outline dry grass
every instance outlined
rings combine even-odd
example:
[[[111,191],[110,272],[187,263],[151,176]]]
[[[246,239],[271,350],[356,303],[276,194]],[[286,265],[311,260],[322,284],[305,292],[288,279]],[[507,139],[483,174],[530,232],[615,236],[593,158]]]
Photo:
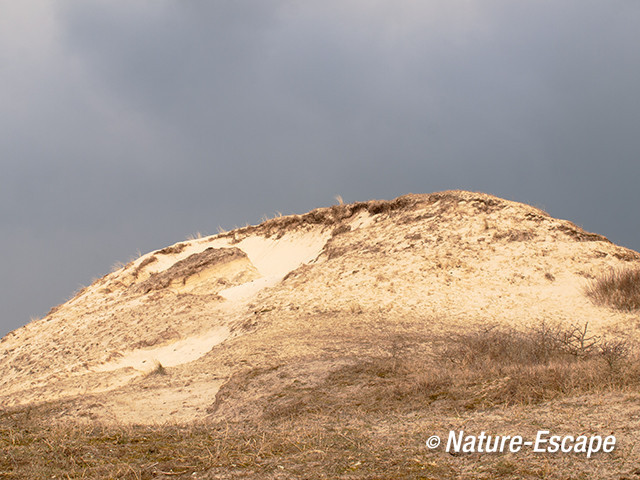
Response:
[[[187,244],[185,243],[179,243],[172,246],[166,247],[162,249],[155,252],[153,253],[157,255],[163,254],[161,255],[169,255],[181,253],[187,246]]]
[[[504,232],[498,231],[493,235],[494,240],[505,240],[511,242],[520,242],[531,241],[536,237],[536,233],[532,231],[516,230]]]
[[[57,406],[48,409],[24,410],[0,413],[0,477],[18,479],[60,478],[123,479],[195,478],[203,479],[254,478],[362,478],[384,470],[391,478],[414,478],[424,467],[409,458],[398,459],[402,446],[374,441],[365,430],[360,431],[327,419],[310,418],[305,422],[286,422],[273,423],[255,422],[151,426],[57,424],[51,421],[58,412]],[[417,453],[422,449],[422,441],[406,440]],[[431,470],[452,473],[453,469],[442,466]]]
[[[58,424],[53,420],[58,410],[40,411],[23,410],[0,414],[0,474],[2,478],[22,479],[69,478],[157,480],[170,478],[185,479],[388,479],[541,479],[593,478],[606,479],[632,478],[640,464],[622,461],[614,456],[598,456],[587,461],[568,455],[474,455],[452,456],[442,451],[429,451],[423,446],[426,436],[453,426],[461,419],[432,411],[421,417],[400,417],[396,415],[370,413],[327,415],[307,415],[299,418],[228,423],[150,426]],[[468,431],[496,430],[496,424],[481,420],[467,420],[462,428]],[[538,419],[535,412],[521,413],[520,421],[535,423]],[[504,417],[499,432],[510,432],[509,419]],[[560,413],[571,419],[573,410]],[[587,413],[588,405],[578,415]]]
[[[622,311],[633,311],[640,310],[640,267],[625,269],[615,269],[597,278],[587,287],[586,291],[587,295],[593,299],[596,304],[609,306]]]
[[[431,217],[455,208],[461,200],[471,200],[477,211],[482,212],[488,212],[503,208],[506,203],[502,200],[482,194],[471,194],[467,192],[453,191],[447,191],[424,195],[417,195],[413,194],[405,195],[389,201],[377,200],[334,205],[330,207],[316,209],[302,215],[291,215],[269,219],[264,216],[260,225],[248,226],[225,233],[221,233],[219,237],[230,236],[237,243],[247,236],[255,234],[278,238],[288,231],[310,225],[324,225],[330,227],[339,227],[343,221],[348,220],[363,211],[371,215],[402,213],[410,211],[421,205],[426,207],[437,203],[439,205],[437,211],[429,215]]]
[[[595,233],[587,232],[582,229],[571,222],[565,221],[563,224],[556,226],[556,230],[560,231],[574,240],[578,242],[589,242],[594,241],[599,242],[612,243],[607,238],[601,235]]]
[[[154,255],[152,255],[141,262],[136,268],[133,273],[133,277],[137,278],[142,270],[149,265],[158,261],[158,258]]]
[[[47,421],[48,415],[55,416],[55,411],[46,412],[25,410],[3,414],[0,419],[0,444],[3,454],[0,454],[0,477],[23,479],[50,478],[135,479],[147,479],[156,477],[164,472],[174,474],[195,468],[200,470],[212,466],[211,460],[216,442],[212,440],[211,434],[216,434],[198,426],[178,426],[150,427],[59,424]]]
[[[155,361],[155,366],[153,370],[146,375],[148,376],[163,375],[167,375],[168,373],[163,365],[158,361]]]
[[[313,385],[294,382],[275,390],[273,384],[278,380],[272,369],[249,371],[230,382],[220,390],[218,407],[223,408],[226,401],[232,403],[241,399],[247,389],[272,393],[259,400],[264,420],[300,418],[309,415],[335,415],[347,412],[373,414],[390,413],[402,415],[435,407],[449,411],[479,410],[510,405],[534,405],[566,396],[617,391],[640,385],[640,363],[635,346],[624,341],[607,339],[591,335],[586,324],[562,327],[543,324],[526,332],[497,327],[438,338],[427,336],[405,336],[388,338],[386,355],[351,359],[342,366],[329,372],[322,381]],[[285,368],[279,374],[286,375]]]

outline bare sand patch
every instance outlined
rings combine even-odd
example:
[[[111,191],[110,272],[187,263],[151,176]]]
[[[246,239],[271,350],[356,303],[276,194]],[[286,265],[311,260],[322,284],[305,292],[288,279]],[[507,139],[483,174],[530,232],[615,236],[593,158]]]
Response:
[[[123,353],[119,360],[92,367],[94,372],[105,372],[130,367],[144,373],[152,372],[160,364],[164,367],[171,367],[191,362],[203,356],[215,346],[221,343],[230,335],[228,327],[222,326],[213,329],[205,334],[200,336],[187,338],[175,341],[170,344],[154,348],[144,348]]]

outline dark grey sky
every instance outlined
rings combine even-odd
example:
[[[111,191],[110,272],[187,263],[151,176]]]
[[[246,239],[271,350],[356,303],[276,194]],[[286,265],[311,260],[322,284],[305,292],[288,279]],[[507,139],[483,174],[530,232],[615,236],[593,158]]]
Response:
[[[2,252],[0,336],[68,298],[75,289],[108,272],[113,263],[179,241],[200,230],[204,235],[280,213],[298,213],[334,203],[335,194],[354,201],[455,188],[477,190],[540,206],[556,217],[566,218],[628,247],[640,250],[640,5],[637,0],[456,0],[189,1],[139,0],[0,2],[0,248]]]

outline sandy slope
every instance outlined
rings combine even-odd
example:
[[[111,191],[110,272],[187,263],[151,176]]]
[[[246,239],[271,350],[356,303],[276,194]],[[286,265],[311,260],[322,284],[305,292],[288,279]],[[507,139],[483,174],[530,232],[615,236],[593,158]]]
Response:
[[[99,280],[41,319],[7,335],[0,344],[0,401],[6,406],[60,399],[70,400],[69,415],[120,421],[148,423],[194,419],[211,413],[219,387],[239,373],[292,364],[301,365],[300,372],[309,383],[354,356],[380,352],[388,335],[404,332],[446,332],[488,322],[524,326],[546,321],[588,324],[597,332],[626,333],[637,329],[639,317],[594,306],[582,291],[589,280],[609,268],[639,264],[640,255],[532,207],[483,194],[457,191],[425,195],[408,195],[389,202],[375,201],[315,210],[307,214],[273,219],[258,225],[210,237],[183,242],[143,256]],[[160,362],[167,370],[167,375],[149,374]]]

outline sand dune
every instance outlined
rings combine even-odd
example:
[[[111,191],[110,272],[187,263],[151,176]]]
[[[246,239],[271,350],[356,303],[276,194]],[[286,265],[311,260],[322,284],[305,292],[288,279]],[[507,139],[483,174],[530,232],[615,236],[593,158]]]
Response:
[[[209,237],[186,241],[145,255],[102,278],[44,317],[8,334],[0,344],[0,399],[5,407],[63,399],[74,405],[68,415],[109,420],[153,423],[201,418],[211,414],[214,403],[217,416],[229,411],[215,399],[219,388],[245,372],[296,363],[309,383],[355,356],[379,353],[387,336],[409,332],[454,332],[489,322],[512,326],[534,325],[543,321],[588,323],[594,332],[629,332],[636,328],[637,316],[593,304],[583,291],[594,276],[613,268],[639,265],[640,255],[563,220],[555,219],[533,207],[478,193],[454,191],[423,195],[409,195],[390,201],[372,201],[315,210],[306,214],[276,218],[260,224]],[[167,375],[150,375],[160,363]],[[255,398],[247,392],[246,403]]]

